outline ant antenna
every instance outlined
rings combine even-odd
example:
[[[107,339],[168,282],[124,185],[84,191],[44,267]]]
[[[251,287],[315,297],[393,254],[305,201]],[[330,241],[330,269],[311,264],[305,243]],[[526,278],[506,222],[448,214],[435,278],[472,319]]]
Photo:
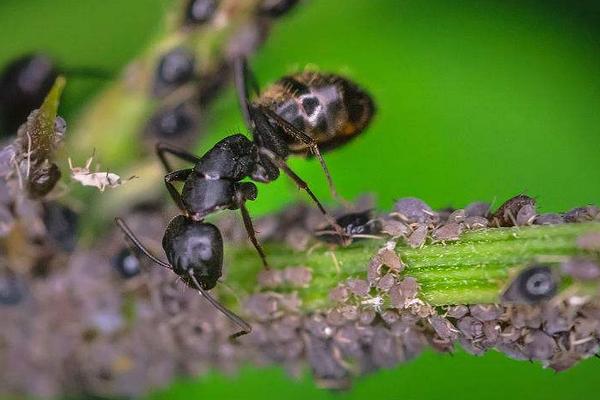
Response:
[[[233,322],[241,328],[241,330],[229,336],[229,339],[232,340],[236,338],[249,333],[252,331],[252,327],[245,321],[240,317],[234,313],[230,310],[226,308],[215,299],[204,289],[201,286],[193,274],[192,270],[189,270],[188,274],[197,290],[206,298],[210,303],[227,317]]]
[[[133,243],[139,250],[143,252],[146,256],[157,264],[168,269],[173,269],[171,265],[159,259],[150,252],[139,240],[131,230],[124,220],[116,216],[115,222],[123,232]]]

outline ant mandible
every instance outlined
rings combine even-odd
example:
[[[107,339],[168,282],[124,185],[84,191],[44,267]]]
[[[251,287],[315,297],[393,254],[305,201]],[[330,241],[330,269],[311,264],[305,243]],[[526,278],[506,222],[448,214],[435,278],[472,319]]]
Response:
[[[246,230],[264,265],[268,269],[266,257],[257,239],[245,202],[257,198],[257,186],[251,182],[241,182],[247,178],[259,182],[268,183],[278,178],[280,169],[308,194],[342,239],[346,236],[340,226],[328,213],[304,181],[290,169],[285,160],[290,154],[311,152],[318,158],[325,173],[331,190],[335,193],[333,183],[319,149],[319,144],[328,149],[337,147],[362,131],[373,114],[374,108],[369,97],[344,78],[327,75],[302,76],[297,80],[292,77],[284,78],[255,102],[249,101],[248,90],[249,81],[258,95],[256,81],[250,74],[245,61],[241,59],[235,62],[235,81],[245,120],[253,136],[253,141],[240,134],[234,134],[223,139],[201,157],[165,143],[158,143],[156,147],[157,154],[167,172],[164,178],[165,184],[173,200],[183,213],[171,220],[164,235],[162,244],[169,263],[160,260],[149,252],[120,218],[116,218],[116,223],[137,247],[156,263],[172,270],[183,279],[186,284],[198,290],[210,302],[241,328],[232,338],[251,332],[251,326],[211,297],[207,291],[214,287],[222,272],[223,243],[220,231],[213,225],[202,221],[207,215],[225,209],[240,209]],[[286,88],[284,82],[294,82],[295,90],[284,92],[293,100],[302,102],[304,113],[296,105],[296,119],[305,117],[308,135],[278,114],[288,115],[293,104],[280,111],[273,94]],[[193,168],[173,170],[165,156],[169,154],[194,164]],[[322,119],[328,112],[340,121],[335,126]],[[312,97],[305,97],[312,89],[304,83],[307,79],[316,88]],[[184,182],[181,194],[175,187],[173,182]],[[350,92],[355,99],[345,98]],[[267,104],[278,110],[273,111]]]

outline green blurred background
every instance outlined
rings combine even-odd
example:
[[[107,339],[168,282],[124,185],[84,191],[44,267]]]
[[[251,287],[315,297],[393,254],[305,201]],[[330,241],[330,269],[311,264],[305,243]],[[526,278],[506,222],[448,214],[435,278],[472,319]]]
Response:
[[[378,117],[365,135],[326,157],[339,190],[348,199],[370,191],[376,195],[380,207],[388,208],[396,197],[419,196],[435,207],[460,206],[477,199],[497,203],[521,191],[537,198],[542,211],[560,211],[588,203],[600,203],[600,1],[514,1],[316,0],[307,1],[278,23],[252,63],[261,82],[268,82],[308,64],[349,75],[371,91],[378,105]],[[317,390],[309,377],[294,382],[276,368],[256,370],[247,365],[238,376],[228,377],[215,373],[198,380],[185,380],[150,396],[154,399],[223,398],[290,399],[373,398],[515,398],[540,399],[597,397],[598,359],[589,360],[566,372],[556,374],[535,364],[513,361],[495,352],[478,358],[459,352],[455,356],[427,354],[409,364],[358,380],[352,391],[340,394]],[[170,2],[166,0],[89,1],[49,0],[1,0],[0,5],[0,64],[26,51],[43,50],[60,60],[64,66],[100,66],[116,73],[151,41]],[[219,137],[244,129],[233,92],[230,87],[205,116],[210,131],[197,150],[205,149]],[[251,207],[255,215],[279,208],[301,195],[284,179],[267,186],[261,185],[259,198]],[[71,122],[84,103],[102,87],[99,82],[71,80],[61,112]],[[292,160],[292,164],[322,198],[329,198],[323,175],[314,161]]]

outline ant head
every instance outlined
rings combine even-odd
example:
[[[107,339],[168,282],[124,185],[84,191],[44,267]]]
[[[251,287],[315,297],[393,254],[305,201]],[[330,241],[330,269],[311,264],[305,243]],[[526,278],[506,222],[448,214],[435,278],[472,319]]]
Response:
[[[175,273],[185,278],[190,272],[198,280],[203,289],[208,290],[213,289],[221,275],[223,258],[223,241],[220,233],[216,226],[208,223],[195,221],[180,214],[172,219],[167,228],[162,242],[165,253]]]

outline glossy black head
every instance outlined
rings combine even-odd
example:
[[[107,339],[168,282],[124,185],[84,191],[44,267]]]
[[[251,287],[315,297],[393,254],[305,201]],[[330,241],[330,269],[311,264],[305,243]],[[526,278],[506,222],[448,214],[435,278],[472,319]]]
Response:
[[[210,20],[214,14],[217,8],[218,4],[218,0],[188,0],[188,2],[185,13],[185,21],[187,24],[196,25],[204,24]]]
[[[111,263],[114,269],[119,273],[122,278],[128,279],[133,277],[137,275],[141,272],[141,268],[140,261],[137,256],[133,251],[126,247],[124,248],[112,258]]]
[[[188,82],[193,77],[195,65],[194,55],[182,48],[176,48],[162,56],[157,67],[156,78],[156,85],[173,86],[178,86]]]
[[[502,296],[502,300],[506,302],[527,303],[537,303],[551,299],[557,293],[558,285],[557,279],[550,266],[542,264],[535,264],[526,268],[517,275]]]
[[[30,112],[40,106],[58,75],[58,71],[53,61],[46,56],[39,54],[29,54],[16,59],[5,67],[0,76],[0,129],[1,133],[13,134],[26,119]]]
[[[52,190],[61,177],[61,171],[55,163],[46,163],[32,172],[28,180],[28,191],[30,196],[34,198],[39,198],[44,196]]]
[[[223,251],[223,241],[219,230],[212,224],[195,221],[184,216],[180,215],[171,220],[164,235],[162,244],[168,260],[175,272],[189,282],[186,278],[190,270],[205,290],[210,290],[215,286],[222,273]]]

